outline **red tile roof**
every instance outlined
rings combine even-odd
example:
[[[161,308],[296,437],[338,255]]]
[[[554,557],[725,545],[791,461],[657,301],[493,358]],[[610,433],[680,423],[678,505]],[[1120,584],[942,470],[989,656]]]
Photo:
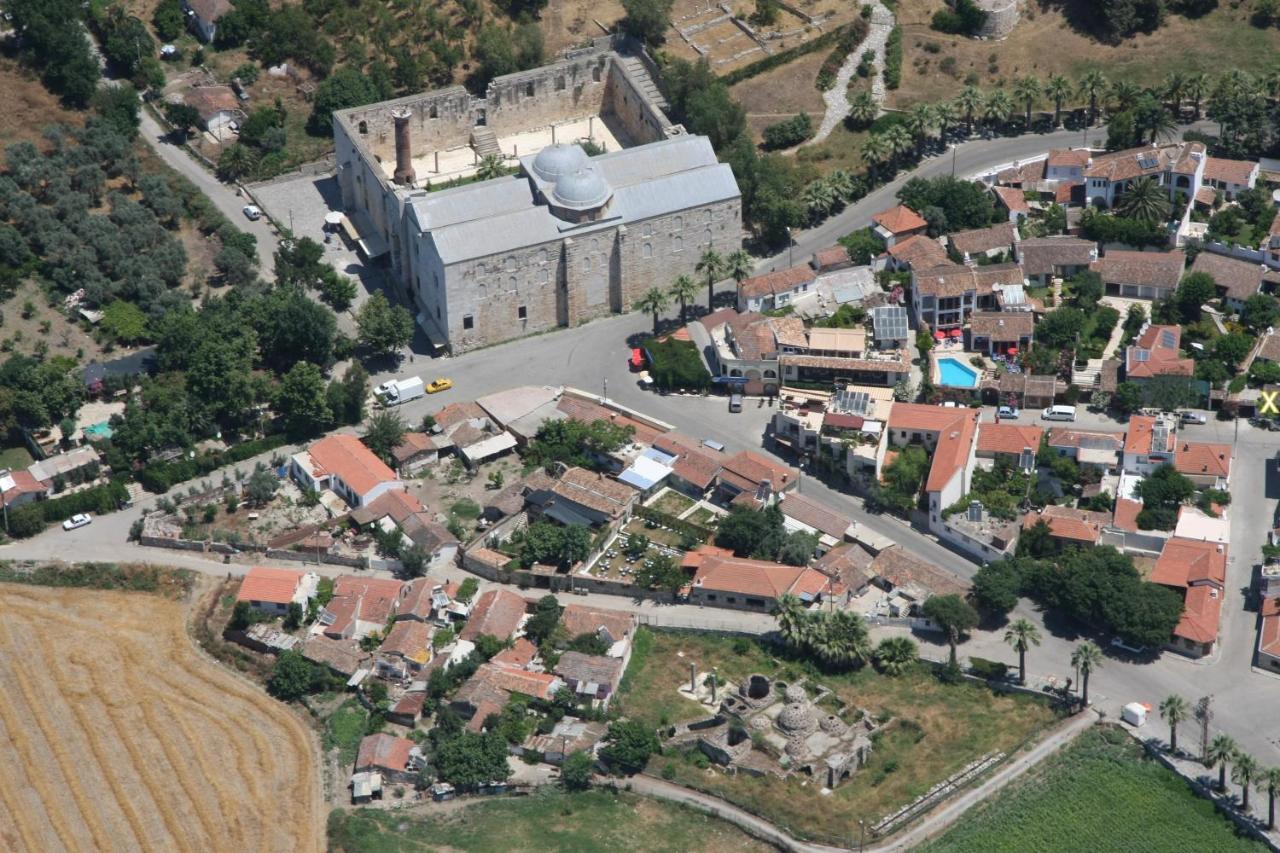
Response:
[[[1261,615],[1262,614],[1258,651],[1276,657],[1280,657],[1280,599],[1274,598],[1264,598],[1262,602]]]
[[[13,480],[13,486],[3,491],[3,499],[6,503],[11,503],[24,494],[43,494],[49,489],[33,476],[27,469],[11,470],[8,475]]]
[[[410,615],[426,621],[433,609],[432,600],[432,590],[442,585],[440,581],[429,577],[419,577],[410,582],[402,594],[403,598],[397,609],[398,615],[403,616]]]
[[[782,492],[794,482],[794,472],[789,468],[774,462],[756,452],[747,450],[731,456],[723,462],[719,477],[743,491],[754,490],[763,482],[768,481],[774,492]]]
[[[893,545],[880,552],[871,562],[870,572],[895,588],[915,585],[923,587],[935,595],[957,594],[962,596],[968,593],[968,585],[955,575],[908,553],[899,545]]]
[[[652,445],[659,450],[676,456],[673,472],[675,476],[704,491],[711,486],[720,470],[724,456],[716,451],[712,451],[702,446],[698,440],[673,432],[659,436]]]
[[[1174,463],[1176,470],[1185,475],[1209,475],[1226,479],[1230,473],[1232,450],[1231,445],[1194,442],[1181,442],[1175,454]]]
[[[1092,263],[1089,268],[1103,277],[1105,283],[1147,286],[1159,289],[1174,290],[1180,281],[1185,263],[1185,254],[1182,250],[1149,252],[1121,250],[1110,250],[1102,257]]]
[[[619,426],[631,426],[634,430],[633,440],[641,444],[651,444],[663,431],[635,418],[630,417],[593,401],[569,394],[565,394],[557,401],[556,408],[570,419],[589,424],[597,420],[603,420]]]
[[[621,641],[631,633],[635,624],[635,618],[631,613],[615,610],[590,607],[570,602],[561,613],[560,623],[571,638],[584,634],[596,634],[602,627],[615,642]]]
[[[1196,367],[1193,359],[1180,357],[1181,327],[1171,325],[1150,325],[1126,350],[1126,374],[1128,378],[1148,378],[1159,375],[1192,376]]]
[[[1069,168],[1074,167],[1083,169],[1088,163],[1092,156],[1092,151],[1083,149],[1053,149],[1049,152],[1046,163],[1049,168]]]
[[[998,186],[991,188],[1002,205],[1012,212],[1026,215],[1030,213],[1030,209],[1022,190],[1005,187]]]
[[[906,264],[914,269],[925,270],[951,263],[946,251],[937,240],[924,234],[917,234],[897,242],[887,250],[888,254],[901,264]]]
[[[1157,419],[1151,416],[1132,415],[1128,423],[1128,430],[1126,434],[1124,448],[1125,453],[1140,454],[1169,453],[1174,452],[1176,444],[1176,434],[1174,429],[1169,430],[1169,439],[1166,447],[1154,447],[1154,429]]]
[[[1141,502],[1119,497],[1116,501],[1113,517],[1113,525],[1122,530],[1136,533],[1139,529],[1137,522],[1137,517],[1144,507]]]
[[[1083,510],[1055,505],[1046,506],[1040,513],[1030,512],[1023,517],[1023,529],[1029,529],[1042,520],[1047,524],[1053,538],[1096,545],[1100,538],[1102,529],[1112,520],[1108,513]]]
[[[414,742],[406,738],[397,737],[386,733],[377,733],[363,738],[360,743],[355,768],[357,772],[371,769],[398,772],[404,771],[408,766],[410,752],[415,746]]]
[[[998,249],[1012,249],[1017,238],[1016,229],[1013,223],[1006,221],[986,227],[951,233],[948,238],[952,247],[962,254],[976,254]]]
[[[1125,181],[1143,175],[1155,175],[1168,170],[1178,174],[1193,174],[1198,165],[1195,155],[1204,158],[1206,151],[1205,144],[1197,142],[1179,142],[1160,146],[1144,146],[1095,156],[1092,163],[1084,172],[1085,177],[1102,179],[1112,182]]]
[[[1185,594],[1183,615],[1174,630],[1175,635],[1198,643],[1211,644],[1216,640],[1220,623],[1220,617],[1222,602],[1222,591],[1216,587],[1204,585],[1189,588]]]
[[[465,626],[459,634],[461,639],[472,641],[483,633],[504,641],[516,631],[526,611],[526,602],[524,598],[506,589],[491,589],[481,594]]]
[[[482,664],[473,677],[480,678],[492,686],[509,693],[516,693],[538,699],[546,699],[553,695],[558,678],[548,673],[538,673],[490,663]]]
[[[1206,181],[1213,180],[1225,183],[1247,186],[1260,166],[1257,162],[1208,157],[1205,162],[1203,177]]]
[[[823,588],[829,583],[829,578],[812,569],[786,565],[768,561],[712,555],[703,555],[692,585],[706,590],[775,599],[792,592],[799,584],[807,590],[810,584],[800,582],[805,575],[810,573],[817,576],[813,581]]]
[[[1216,543],[1190,539],[1175,536],[1166,542],[1148,580],[1166,586],[1184,588],[1205,584],[1211,584],[1221,588],[1225,586],[1227,553],[1226,546]]]
[[[431,659],[431,639],[434,632],[433,626],[416,620],[402,620],[394,623],[378,650],[385,654],[396,654],[423,665]]]
[[[1030,448],[1034,454],[1038,452],[1044,432],[1042,428],[1035,426],[1022,426],[1014,424],[996,423],[984,423],[979,426],[977,449],[979,453],[999,453],[1019,456],[1025,448]]]
[[[966,463],[977,432],[980,413],[976,410],[906,403],[895,403],[890,412],[888,425],[890,430],[916,431],[938,433],[925,490],[929,492],[942,490]]]
[[[525,669],[538,655],[538,648],[525,637],[519,637],[511,647],[503,650],[491,659],[491,663],[517,669]]]
[[[1266,265],[1242,259],[1229,257],[1202,250],[1197,256],[1191,267],[1191,272],[1200,272],[1209,275],[1229,299],[1243,302],[1261,289],[1264,278],[1270,271]]]
[[[380,484],[397,480],[395,473],[376,456],[356,436],[344,434],[333,434],[313,443],[307,451],[319,475],[332,474],[338,477],[357,494],[363,496]]]
[[[404,585],[401,581],[345,575],[335,579],[333,598],[324,609],[335,617],[333,623],[325,628],[325,633],[334,635],[344,634],[353,620],[381,624],[385,623],[395,611]]]
[[[261,567],[252,567],[247,573],[242,582],[236,600],[250,602],[254,601],[284,605],[291,602],[304,575],[303,571],[288,569]]]
[[[750,299],[790,292],[813,282],[817,274],[809,265],[802,265],[772,272],[746,279],[738,285],[738,292],[740,296]]]
[[[850,259],[847,249],[843,246],[837,245],[816,252],[813,261],[814,268],[820,271],[833,267],[850,264]]]
[[[853,523],[851,519],[835,510],[804,495],[792,492],[781,501],[780,508],[784,516],[834,538],[842,541]]]
[[[899,205],[872,216],[873,222],[895,235],[926,228],[928,223],[913,210],[903,205]]]

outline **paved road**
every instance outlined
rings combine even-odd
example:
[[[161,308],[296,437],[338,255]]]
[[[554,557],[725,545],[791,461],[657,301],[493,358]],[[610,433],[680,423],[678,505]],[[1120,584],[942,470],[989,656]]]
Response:
[[[259,263],[263,276],[269,280],[273,278],[273,261],[277,243],[277,237],[269,222],[264,218],[255,222],[245,219],[242,210],[247,201],[240,197],[234,188],[220,182],[182,148],[171,143],[162,127],[144,108],[140,113],[140,132],[143,139],[165,163],[188,179],[207,195],[219,210],[238,227],[254,235],[258,242]]]

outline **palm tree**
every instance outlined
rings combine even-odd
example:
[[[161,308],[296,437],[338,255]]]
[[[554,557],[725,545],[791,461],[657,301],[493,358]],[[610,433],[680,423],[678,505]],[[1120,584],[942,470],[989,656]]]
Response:
[[[1145,114],[1144,127],[1140,130],[1150,130],[1150,142],[1154,145],[1160,137],[1168,137],[1177,127],[1177,120],[1167,111],[1161,110]]]
[[[1241,810],[1247,813],[1250,809],[1249,800],[1249,793],[1254,781],[1260,772],[1260,768],[1256,760],[1251,756],[1241,752],[1237,752],[1232,771],[1232,781],[1241,786],[1242,794]]]
[[[1182,91],[1184,96],[1192,101],[1194,121],[1198,121],[1201,117],[1201,102],[1209,90],[1208,77],[1203,73],[1197,73],[1186,76]]]
[[[1092,641],[1084,641],[1074,651],[1071,658],[1071,664],[1080,672],[1082,680],[1082,705],[1086,708],[1089,704],[1088,692],[1090,675],[1096,669],[1101,667],[1103,658],[1101,650]]]
[[[841,207],[852,199],[855,189],[855,178],[847,170],[837,169],[827,175],[826,180],[837,199],[836,210]]]
[[[1069,79],[1060,73],[1050,76],[1045,88],[1045,93],[1054,103],[1054,126],[1058,128],[1062,124],[1060,119],[1063,102],[1072,95],[1073,88]]]
[[[900,158],[914,150],[914,141],[909,131],[903,125],[897,124],[887,129],[884,135],[887,145],[894,159]]]
[[[715,282],[724,274],[724,260],[721,255],[714,250],[709,248],[704,252],[695,266],[695,271],[706,276],[708,292],[708,311],[713,311],[714,289]]]
[[[1104,74],[1099,69],[1090,69],[1081,79],[1079,86],[1080,95],[1089,99],[1089,125],[1096,124],[1098,117],[1098,102],[1107,90],[1108,83]]]
[[[967,132],[972,135],[975,116],[982,111],[985,100],[984,94],[976,86],[970,85],[963,88],[956,99],[956,104],[964,114],[966,119]]]
[[[669,291],[670,296],[677,300],[680,305],[680,315],[682,322],[685,318],[687,304],[696,297],[700,285],[686,274],[680,274],[673,282]]]
[[[998,89],[987,96],[984,108],[984,118],[996,126],[1002,126],[1006,124],[1012,114],[1014,106],[1010,96],[1002,89]]]
[[[1042,88],[1040,82],[1036,77],[1028,75],[1015,80],[1013,87],[1014,97],[1025,105],[1025,128],[1028,132],[1031,128],[1032,110],[1034,103],[1042,95]]]
[[[808,621],[806,612],[803,604],[797,596],[785,594],[778,599],[773,615],[777,620],[779,632],[785,642],[793,647],[797,648],[803,645],[805,640],[805,630]]]
[[[824,611],[816,621],[815,635],[810,642],[815,653],[827,663],[841,667],[846,667],[865,662],[871,658],[871,650],[867,626],[861,615],[851,610],[841,610],[828,613]]]
[[[484,155],[477,167],[476,175],[479,180],[487,180],[505,175],[507,172],[502,156],[495,154]]]
[[[826,217],[834,207],[836,202],[836,195],[829,183],[825,179],[819,178],[807,183],[802,192],[802,200],[806,207],[811,223],[816,224]]]
[[[749,253],[742,249],[737,249],[730,253],[724,260],[723,274],[732,278],[739,284],[751,275],[754,269],[754,265]]]
[[[908,637],[890,637],[881,641],[877,647],[874,654],[875,662],[881,672],[893,676],[899,675],[906,671],[918,658],[918,649],[915,642]]]
[[[1132,108],[1141,95],[1141,89],[1134,83],[1130,81],[1117,81],[1110,86],[1109,96],[1119,110],[1126,110]]]
[[[934,123],[934,111],[929,104],[920,103],[912,106],[907,112],[904,124],[907,129],[914,138],[916,152],[919,153],[924,147]]]
[[[952,102],[942,102],[934,105],[934,117],[938,130],[939,137],[945,144],[949,131],[957,124],[958,110],[956,104]]]
[[[1186,74],[1175,70],[1166,75],[1162,85],[1162,95],[1171,102],[1172,114],[1175,118],[1179,118],[1181,114],[1181,106],[1183,94],[1187,80]]]
[[[1233,739],[1224,734],[1219,734],[1211,741],[1204,757],[1204,763],[1209,769],[1217,764],[1219,771],[1218,789],[1221,791],[1225,790],[1226,780],[1226,765],[1233,760],[1237,752],[1237,746]]]
[[[855,127],[862,128],[870,125],[877,117],[879,113],[879,106],[870,91],[862,91],[852,99],[847,117]]]
[[[1268,794],[1268,829],[1272,831],[1275,827],[1275,807],[1276,797],[1280,790],[1280,768],[1270,768],[1261,772],[1258,778],[1259,788]]]
[[[1187,718],[1190,712],[1189,705],[1183,697],[1172,693],[1162,701],[1159,706],[1160,717],[1168,723],[1170,730],[1170,748],[1173,753],[1177,753],[1177,727],[1180,722]]]
[[[1025,654],[1032,645],[1040,646],[1041,636],[1035,625],[1025,618],[1020,618],[1011,624],[1006,630],[1003,641],[1014,648],[1019,653],[1019,661],[1020,683],[1026,684]]]
[[[860,154],[864,162],[872,172],[878,172],[881,166],[887,163],[892,155],[886,136],[882,133],[870,135],[861,143]]]
[[[1169,211],[1169,202],[1164,190],[1150,177],[1141,177],[1134,181],[1123,194],[1117,206],[1119,212],[1123,215],[1147,224],[1163,222]]]
[[[652,287],[640,296],[635,305],[636,309],[646,312],[651,312],[653,316],[654,335],[658,335],[659,314],[669,306],[669,299],[667,293],[656,287]]]

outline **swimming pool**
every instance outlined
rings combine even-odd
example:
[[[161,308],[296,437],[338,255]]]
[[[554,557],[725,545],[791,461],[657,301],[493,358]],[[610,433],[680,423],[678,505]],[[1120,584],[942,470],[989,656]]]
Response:
[[[87,440],[101,440],[111,438],[114,433],[108,421],[104,421],[84,427],[83,431]]]
[[[955,358],[947,357],[937,359],[941,385],[950,387],[973,388],[977,387],[978,373]]]

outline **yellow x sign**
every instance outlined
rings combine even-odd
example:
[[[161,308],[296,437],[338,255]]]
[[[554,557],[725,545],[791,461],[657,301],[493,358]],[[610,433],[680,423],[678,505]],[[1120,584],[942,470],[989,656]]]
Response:
[[[1280,391],[1261,391],[1262,403],[1259,413],[1264,415],[1268,414],[1280,416],[1280,403],[1277,399],[1280,395]]]

